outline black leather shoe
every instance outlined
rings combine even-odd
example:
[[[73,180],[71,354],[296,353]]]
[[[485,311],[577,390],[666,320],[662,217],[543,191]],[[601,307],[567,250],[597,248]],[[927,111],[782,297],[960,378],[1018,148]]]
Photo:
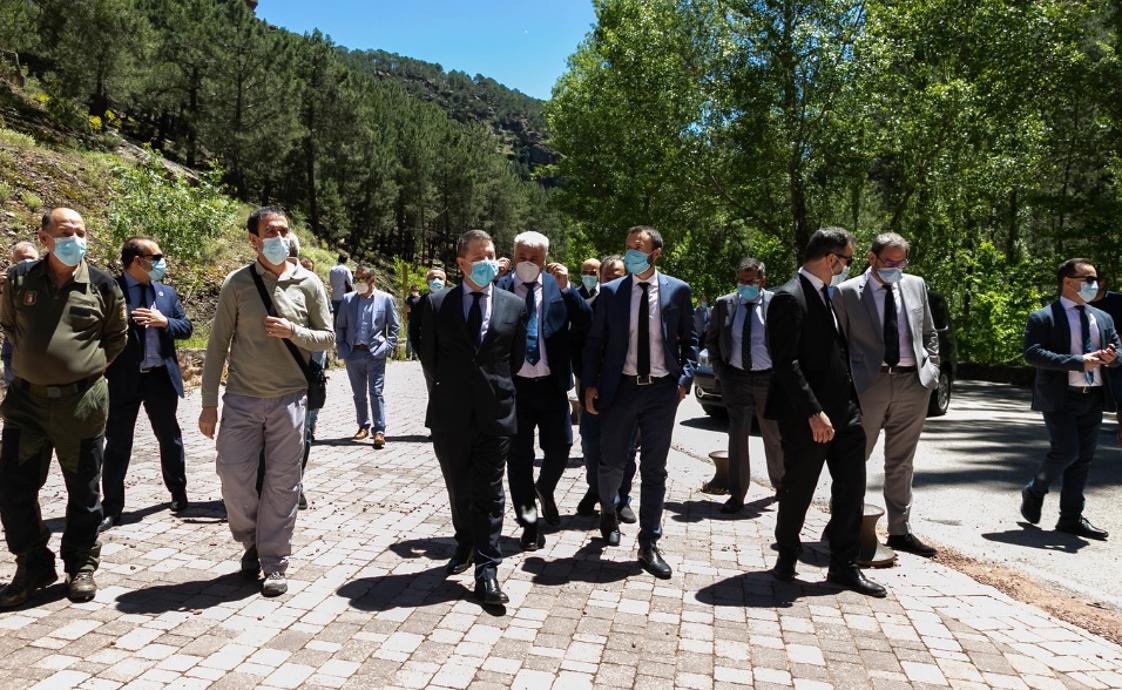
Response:
[[[922,542],[912,532],[904,535],[890,535],[887,540],[887,546],[897,551],[902,551],[928,558],[935,556],[938,552],[935,548]]]
[[[633,524],[638,521],[636,516],[629,504],[621,504],[617,509],[617,515],[620,522],[628,524]]]
[[[887,594],[886,588],[866,578],[860,568],[855,565],[840,571],[829,570],[827,574],[827,582],[864,595],[877,598],[884,598]]]
[[[260,571],[260,564],[258,554],[256,547],[251,547],[244,552],[240,562],[240,573],[244,576],[249,578],[256,579]]]
[[[460,574],[466,571],[471,565],[473,558],[473,551],[471,548],[458,546],[453,555],[446,566],[446,573],[450,575]]]
[[[545,538],[540,529],[538,522],[525,526],[523,533],[520,538],[520,545],[523,551],[535,551],[545,546]]]
[[[539,487],[534,488],[542,508],[542,514],[546,523],[552,526],[556,526],[560,524],[560,516],[553,494],[543,492]]]
[[[621,535],[619,529],[619,524],[615,515],[611,511],[607,511],[601,515],[600,529],[601,533],[608,546],[618,546],[620,543]]]
[[[597,515],[598,495],[588,491],[578,504],[576,511],[577,515],[585,517]]]
[[[484,605],[502,605],[509,602],[509,598],[501,589],[495,575],[486,575],[476,582],[475,591],[475,595]]]
[[[189,506],[189,501],[184,497],[179,498],[173,498],[170,504],[170,509],[172,513],[179,513],[185,511]]]
[[[99,524],[98,529],[98,533],[104,532],[120,524],[120,516],[106,515]]]
[[[790,582],[794,580],[797,573],[796,569],[797,557],[780,554],[771,572],[776,579],[785,582]]]
[[[58,577],[53,566],[36,568],[20,564],[12,580],[0,593],[0,609],[6,609],[16,607],[24,603],[37,592],[47,587],[57,581]]]
[[[1041,518],[1041,511],[1044,497],[1032,492],[1030,488],[1026,486],[1021,492],[1022,500],[1020,510],[1023,517],[1031,524],[1038,524]]]
[[[96,596],[97,588],[92,571],[81,571],[73,575],[68,576],[68,597],[71,601],[78,602],[86,602],[92,600]]]
[[[670,579],[672,575],[672,569],[663,559],[657,547],[653,546],[640,546],[638,554],[638,559],[645,571],[660,579]]]
[[[1107,540],[1109,533],[1105,530],[1096,527],[1085,518],[1081,517],[1077,520],[1067,521],[1061,521],[1056,524],[1056,530],[1082,537],[1103,541]]]
[[[720,508],[720,512],[724,514],[737,514],[743,509],[744,505],[742,501],[731,496]]]

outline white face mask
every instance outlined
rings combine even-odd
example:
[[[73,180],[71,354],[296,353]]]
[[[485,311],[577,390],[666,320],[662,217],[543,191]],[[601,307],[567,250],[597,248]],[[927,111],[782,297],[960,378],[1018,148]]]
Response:
[[[516,275],[522,283],[530,283],[535,282],[540,274],[541,270],[537,264],[528,261],[524,261],[517,264],[515,268]]]

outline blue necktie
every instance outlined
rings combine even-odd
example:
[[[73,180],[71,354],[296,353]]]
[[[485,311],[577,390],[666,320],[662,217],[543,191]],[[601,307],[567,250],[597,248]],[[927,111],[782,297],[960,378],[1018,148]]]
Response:
[[[1089,319],[1084,305],[1077,305],[1076,308],[1079,312],[1081,331],[1083,355],[1092,352],[1092,343]],[[1084,372],[1085,379],[1088,384],[1092,384],[1094,380],[1093,370]]]
[[[528,317],[526,337],[526,360],[531,366],[535,365],[540,361],[539,330],[538,315],[535,300],[535,291],[536,283],[524,284],[527,289],[526,300],[526,306],[528,313]]]

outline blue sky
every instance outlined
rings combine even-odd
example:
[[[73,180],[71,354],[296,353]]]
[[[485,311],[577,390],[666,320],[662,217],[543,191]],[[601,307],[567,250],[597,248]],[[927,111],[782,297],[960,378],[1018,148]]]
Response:
[[[534,97],[548,99],[556,79],[565,71],[567,59],[596,20],[590,0],[260,0],[257,12],[262,19],[301,34],[316,28],[331,36],[336,43],[354,49],[376,48],[443,65],[445,70],[458,69],[471,75],[482,74]]]

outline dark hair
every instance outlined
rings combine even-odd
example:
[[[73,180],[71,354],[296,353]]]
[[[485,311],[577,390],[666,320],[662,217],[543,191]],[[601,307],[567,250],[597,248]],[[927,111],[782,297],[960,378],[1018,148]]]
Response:
[[[754,271],[762,276],[766,276],[766,271],[765,264],[761,261],[753,257],[743,257],[740,261],[737,267],[736,272],[738,273],[746,271]]]
[[[910,249],[910,243],[902,236],[893,232],[887,232],[876,235],[869,250],[879,257],[882,250],[889,247],[899,247],[903,249],[906,255]]]
[[[651,226],[641,225],[631,227],[628,231],[628,237],[632,234],[640,233],[648,235],[651,241],[652,249],[661,249],[663,246],[663,239],[661,234],[658,230]]]
[[[154,238],[147,236],[133,236],[126,239],[121,250],[121,260],[123,268],[127,270],[131,266],[132,260],[145,254],[142,243],[147,242],[155,242]]]
[[[460,237],[457,243],[457,257],[462,257],[466,256],[471,243],[475,241],[484,241],[493,243],[492,237],[486,232],[482,230],[469,230]]]
[[[46,210],[42,217],[41,222],[41,230],[46,232],[50,225],[51,217],[56,207],[51,207]]]
[[[348,254],[344,252],[340,252],[338,256],[338,263],[346,263],[349,259]]]
[[[1069,259],[1062,263],[1057,270],[1057,278],[1059,288],[1062,292],[1064,279],[1074,277],[1078,271],[1078,267],[1082,265],[1095,266],[1090,259],[1077,257]]]
[[[248,217],[246,223],[247,231],[252,234],[259,235],[259,226],[262,219],[269,216],[275,215],[287,218],[287,213],[280,206],[264,206],[256,208]]]
[[[853,234],[843,228],[830,226],[819,229],[812,235],[806,246],[804,254],[804,260],[809,261],[823,257],[833,253],[842,253],[848,245],[855,244],[855,238]]]

